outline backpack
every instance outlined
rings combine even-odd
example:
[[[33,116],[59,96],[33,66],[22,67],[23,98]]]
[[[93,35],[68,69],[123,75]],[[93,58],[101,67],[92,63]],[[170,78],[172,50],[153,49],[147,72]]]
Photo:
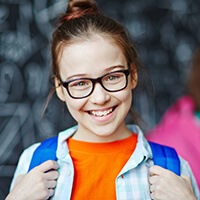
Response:
[[[152,151],[153,157],[153,161],[155,165],[158,165],[173,172],[178,175],[180,175],[180,160],[175,149],[167,146],[161,145],[157,143],[151,142],[149,142]],[[50,138],[43,141],[36,149],[33,154],[31,162],[29,167],[28,172],[35,167],[48,160],[57,160],[56,154],[58,138],[57,136]]]

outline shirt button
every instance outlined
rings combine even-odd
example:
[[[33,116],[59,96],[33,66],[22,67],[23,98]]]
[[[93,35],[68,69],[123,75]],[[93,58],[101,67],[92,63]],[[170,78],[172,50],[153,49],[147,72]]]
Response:
[[[69,176],[71,175],[71,171],[69,170],[67,170],[66,175]]]

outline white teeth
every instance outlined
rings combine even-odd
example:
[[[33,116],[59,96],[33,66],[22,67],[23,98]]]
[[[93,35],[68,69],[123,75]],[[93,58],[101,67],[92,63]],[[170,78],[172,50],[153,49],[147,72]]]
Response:
[[[113,108],[110,108],[110,109],[103,111],[91,111],[92,114],[98,117],[106,116],[107,115],[113,111]]]

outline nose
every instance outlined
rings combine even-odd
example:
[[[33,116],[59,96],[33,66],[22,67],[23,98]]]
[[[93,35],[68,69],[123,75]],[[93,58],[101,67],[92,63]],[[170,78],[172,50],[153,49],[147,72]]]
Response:
[[[109,92],[108,92],[102,87],[100,83],[96,83],[94,87],[94,89],[90,97],[90,101],[94,104],[97,104],[102,105],[109,101],[111,96],[110,96]]]

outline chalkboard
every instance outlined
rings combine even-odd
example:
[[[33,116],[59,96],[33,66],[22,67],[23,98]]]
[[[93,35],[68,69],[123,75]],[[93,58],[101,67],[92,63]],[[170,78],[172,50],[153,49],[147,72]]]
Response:
[[[51,86],[49,82],[49,72],[51,68],[50,47],[50,39],[60,13],[64,12],[67,1],[61,0],[0,0],[0,199],[4,199],[8,192],[9,186],[19,157],[22,151],[27,147],[36,142],[57,134],[58,131],[68,127],[75,123],[67,111],[66,107],[54,95],[44,115],[42,115],[42,111]],[[149,128],[158,123],[166,108],[178,97],[183,94],[192,55],[200,41],[200,0],[169,0],[165,1],[153,0],[117,0],[98,0],[97,2],[104,13],[118,20],[126,26],[135,45],[143,66],[147,70],[148,81],[152,82],[155,92],[154,96],[150,90],[150,99],[147,92],[139,91],[134,97],[135,109],[140,112],[142,117],[147,123]]]

